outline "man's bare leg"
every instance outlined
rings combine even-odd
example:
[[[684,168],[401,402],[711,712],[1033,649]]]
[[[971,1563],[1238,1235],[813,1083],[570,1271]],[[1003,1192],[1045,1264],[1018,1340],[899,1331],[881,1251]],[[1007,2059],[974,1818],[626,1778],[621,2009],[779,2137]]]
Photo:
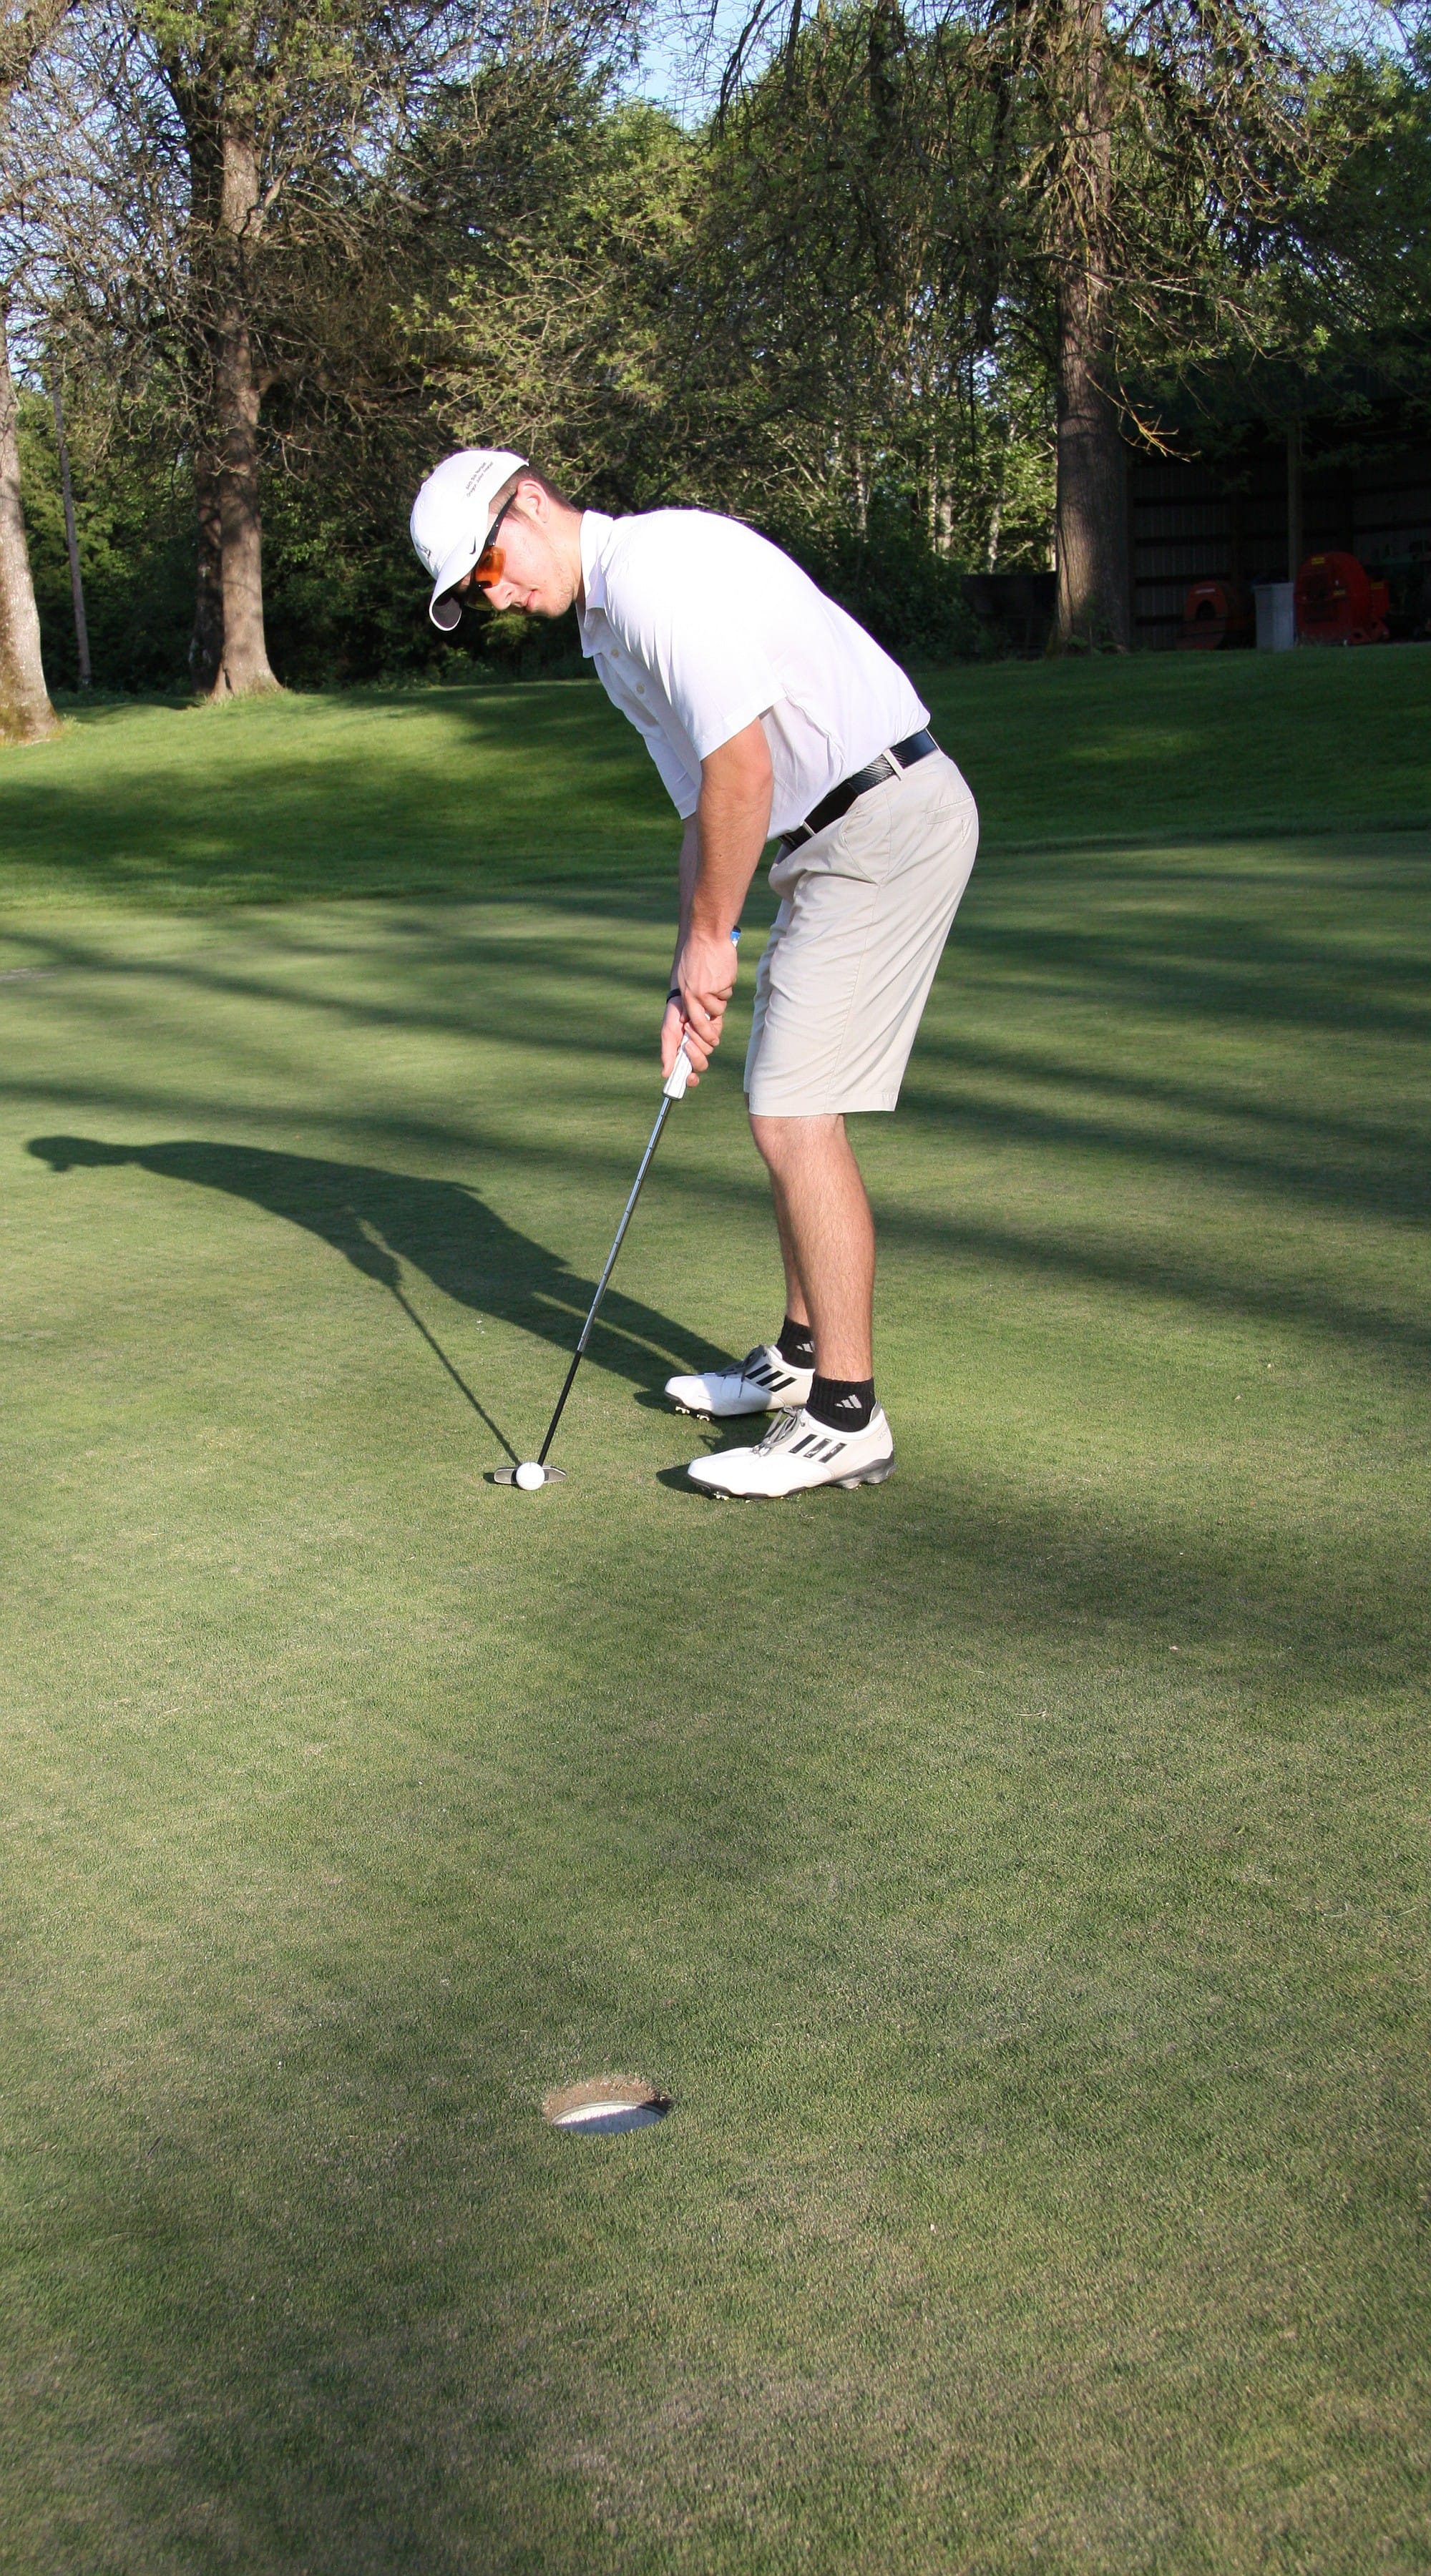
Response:
[[[776,1221],[785,1278],[785,1311],[791,1321],[809,1330],[809,1309],[800,1277],[789,1222],[783,1204],[781,1190],[771,1173],[772,1202]]]
[[[816,1368],[822,1377],[859,1382],[872,1378],[872,1312],[875,1248],[872,1214],[842,1116],[774,1117],[751,1115],[755,1143],[770,1173],[787,1283],[787,1310],[793,1321],[809,1323],[815,1337]]]

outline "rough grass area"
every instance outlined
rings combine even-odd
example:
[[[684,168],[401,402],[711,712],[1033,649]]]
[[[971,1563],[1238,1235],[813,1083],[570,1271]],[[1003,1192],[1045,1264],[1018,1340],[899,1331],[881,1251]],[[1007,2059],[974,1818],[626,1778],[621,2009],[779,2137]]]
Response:
[[[1143,770],[1160,834],[1099,849],[1019,851],[1114,701],[1098,671],[963,674],[1007,724],[980,784],[996,825],[945,960],[899,1116],[861,1130],[883,1235],[878,1365],[901,1462],[886,1488],[762,1509],[703,1502],[680,1465],[715,1435],[662,1409],[667,1369],[744,1346],[779,1315],[769,1222],[740,1115],[737,1047],[675,1116],[558,1449],[571,1481],[526,1498],[483,1479],[540,1433],[655,1108],[650,1038],[670,950],[665,905],[598,872],[629,773],[579,688],[477,703],[114,717],[0,769],[0,801],[49,795],[58,907],[13,898],[0,929],[6,1407],[0,2030],[0,2566],[36,2576],[787,2576],[1420,2571],[1431,2565],[1427,2091],[1428,1155],[1431,834],[1195,837],[1203,794],[1226,822],[1234,760],[1209,757],[1175,817],[1167,761]],[[118,883],[192,900],[216,760],[252,811],[213,830],[223,866],[358,867],[324,815],[409,808],[422,772],[475,874],[494,812],[517,865],[588,867],[584,889],[471,902],[298,903],[209,916],[108,903]],[[548,2091],[617,2071],[670,2090],[669,2119],[605,2141],[549,2128]],[[1287,697],[1431,668],[1411,652],[1242,669]],[[1128,672],[1127,733],[1180,702],[1207,728],[1221,667]],[[548,726],[576,789],[540,802],[482,723]],[[246,750],[288,725],[349,746],[299,798]],[[65,788],[88,761],[109,837],[91,902]],[[1268,715],[1264,765],[1298,766]]]
[[[62,742],[0,759],[2,890],[30,898],[86,896],[190,905],[367,894],[469,896],[528,887],[668,875],[671,811],[638,738],[590,681],[277,700],[228,710],[112,704],[79,713]],[[966,666],[920,679],[942,739],[966,771],[984,812],[987,849],[1192,839],[1228,832],[1365,828],[1431,821],[1431,647],[1375,651],[1164,655],[1077,664]]]

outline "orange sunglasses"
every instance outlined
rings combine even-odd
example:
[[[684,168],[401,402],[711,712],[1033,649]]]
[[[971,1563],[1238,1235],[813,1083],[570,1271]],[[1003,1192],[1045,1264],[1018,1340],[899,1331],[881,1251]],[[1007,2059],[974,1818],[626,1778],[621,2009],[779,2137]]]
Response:
[[[483,548],[472,571],[459,587],[463,590],[470,588],[485,590],[494,586],[502,579],[505,560],[503,550],[495,545],[496,533],[517,495],[512,494],[496,515],[489,528]]]

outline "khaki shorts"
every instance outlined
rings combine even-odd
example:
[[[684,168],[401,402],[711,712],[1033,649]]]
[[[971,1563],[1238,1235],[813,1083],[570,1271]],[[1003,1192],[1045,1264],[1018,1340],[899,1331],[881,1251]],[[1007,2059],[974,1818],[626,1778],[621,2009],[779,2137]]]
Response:
[[[799,1116],[893,1110],[933,976],[976,856],[979,820],[972,795],[953,761],[938,752],[859,797],[844,817],[775,862],[768,879],[782,902],[758,970],[744,1086],[753,1115]]]

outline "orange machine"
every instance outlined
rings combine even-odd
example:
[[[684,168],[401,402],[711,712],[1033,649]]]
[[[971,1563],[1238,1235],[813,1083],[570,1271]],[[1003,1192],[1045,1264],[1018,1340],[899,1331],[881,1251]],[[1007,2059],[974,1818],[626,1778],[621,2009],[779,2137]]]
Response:
[[[1241,583],[1208,578],[1193,584],[1186,593],[1179,648],[1208,650],[1253,643],[1254,619],[1251,597]]]
[[[1300,642],[1353,645],[1389,641],[1389,596],[1386,582],[1372,579],[1356,556],[1343,552],[1330,552],[1307,557],[1298,574],[1295,587],[1296,626]]]

